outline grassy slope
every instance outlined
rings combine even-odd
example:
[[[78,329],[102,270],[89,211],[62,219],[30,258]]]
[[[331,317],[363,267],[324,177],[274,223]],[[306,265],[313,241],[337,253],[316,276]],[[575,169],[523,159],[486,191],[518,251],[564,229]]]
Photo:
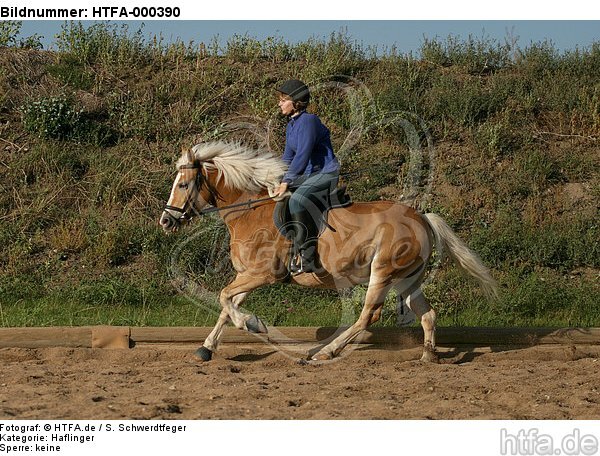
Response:
[[[547,43],[519,50],[491,42],[426,41],[419,57],[390,54],[377,58],[342,35],[325,42],[312,41],[293,46],[273,39],[261,43],[238,36],[221,49],[180,44],[165,46],[102,24],[87,30],[71,24],[57,40],[59,52],[38,51],[14,46],[0,48],[0,299],[0,326],[73,324],[202,325],[214,322],[216,307],[209,296],[189,299],[180,291],[190,280],[216,293],[233,275],[221,249],[227,243],[223,227],[216,218],[205,218],[180,237],[164,236],[155,222],[168,195],[179,146],[217,138],[234,138],[282,150],[284,122],[276,113],[273,86],[288,77],[300,77],[317,87],[312,108],[329,126],[345,171],[369,168],[348,180],[355,201],[401,197],[408,172],[409,144],[425,146],[428,137],[436,153],[430,197],[425,197],[429,160],[421,177],[418,201],[425,210],[441,213],[493,269],[504,290],[499,302],[489,303],[453,266],[444,266],[425,289],[445,324],[500,325],[600,325],[598,274],[600,253],[598,243],[600,92],[600,47],[560,55]],[[342,298],[335,293],[276,286],[253,293],[247,305],[271,323],[282,325],[332,325],[351,320],[358,311],[363,289]],[[365,128],[351,149],[344,141],[359,118]],[[405,119],[418,127],[416,144],[394,120]],[[381,324],[394,324],[393,302],[390,298]],[[352,86],[353,99],[331,84],[333,80]],[[180,246],[190,239],[195,247],[178,254]],[[427,123],[426,133],[415,118]]]

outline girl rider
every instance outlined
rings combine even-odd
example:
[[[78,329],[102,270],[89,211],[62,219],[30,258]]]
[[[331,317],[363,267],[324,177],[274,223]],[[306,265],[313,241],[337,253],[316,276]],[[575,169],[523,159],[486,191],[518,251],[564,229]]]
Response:
[[[285,82],[277,90],[279,94],[279,107],[282,113],[289,117],[286,132],[285,150],[282,159],[289,166],[274,196],[280,196],[290,189],[292,193],[289,203],[289,208],[292,219],[292,226],[295,257],[291,260],[290,271],[294,275],[306,272],[313,272],[319,269],[316,253],[318,232],[315,220],[322,215],[314,203],[315,199],[322,198],[336,188],[339,180],[339,163],[334,154],[328,128],[324,126],[318,116],[305,112],[310,100],[309,88],[302,81],[293,79]]]

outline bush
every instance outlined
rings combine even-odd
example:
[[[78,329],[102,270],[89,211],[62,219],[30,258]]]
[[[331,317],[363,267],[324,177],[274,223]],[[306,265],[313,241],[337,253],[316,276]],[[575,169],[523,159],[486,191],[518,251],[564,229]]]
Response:
[[[23,124],[25,130],[43,139],[69,140],[101,146],[115,145],[118,140],[118,134],[110,128],[94,120],[91,116],[80,109],[75,108],[73,100],[64,95],[59,95],[28,102],[21,109]]]
[[[0,47],[13,46],[16,44],[16,38],[20,31],[22,23],[17,21],[0,21]]]
[[[503,121],[495,122],[490,121],[480,125],[475,133],[475,143],[480,149],[485,150],[493,156],[501,156],[509,154],[523,145],[524,139],[520,131],[513,126]]]
[[[58,63],[48,66],[47,69],[48,73],[60,80],[62,82],[76,89],[88,90],[93,86],[94,80],[93,73],[85,68],[84,66],[70,55],[68,55],[61,58],[61,59]]]
[[[17,37],[21,29],[22,25],[22,21],[1,21],[0,22],[0,47],[18,47],[38,50],[44,48],[40,40],[42,38],[37,34],[23,38],[17,41]]]
[[[27,103],[22,109],[23,125],[26,131],[37,135],[38,137],[46,139],[57,139],[62,140],[72,138],[76,131],[80,127],[82,111],[74,108],[72,101],[63,95],[45,98]]]

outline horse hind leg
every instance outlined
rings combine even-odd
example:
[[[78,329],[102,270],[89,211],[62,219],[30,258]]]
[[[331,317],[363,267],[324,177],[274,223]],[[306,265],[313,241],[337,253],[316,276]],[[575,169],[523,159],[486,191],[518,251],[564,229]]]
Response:
[[[421,321],[421,325],[424,332],[424,350],[420,361],[431,362],[438,362],[438,358],[435,352],[435,338],[436,314],[433,308],[430,306],[421,289],[419,288],[411,292],[406,292],[402,294],[408,307],[412,310]]]
[[[317,353],[311,359],[320,361],[327,360],[339,355],[343,349],[366,329],[369,325],[378,321],[385,298],[391,287],[389,284],[377,283],[370,283],[367,291],[363,308],[356,322]]]
[[[397,326],[402,327],[411,326],[416,320],[416,315],[412,309],[407,305],[406,301],[403,297],[401,291],[396,287],[396,308]]]

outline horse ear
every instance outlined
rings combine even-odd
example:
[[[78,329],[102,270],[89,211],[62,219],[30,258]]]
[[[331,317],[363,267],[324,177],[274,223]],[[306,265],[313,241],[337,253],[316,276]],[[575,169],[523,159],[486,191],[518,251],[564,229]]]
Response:
[[[185,153],[188,161],[188,163],[193,163],[195,159],[194,154],[191,149],[184,146],[182,146],[182,152]]]

